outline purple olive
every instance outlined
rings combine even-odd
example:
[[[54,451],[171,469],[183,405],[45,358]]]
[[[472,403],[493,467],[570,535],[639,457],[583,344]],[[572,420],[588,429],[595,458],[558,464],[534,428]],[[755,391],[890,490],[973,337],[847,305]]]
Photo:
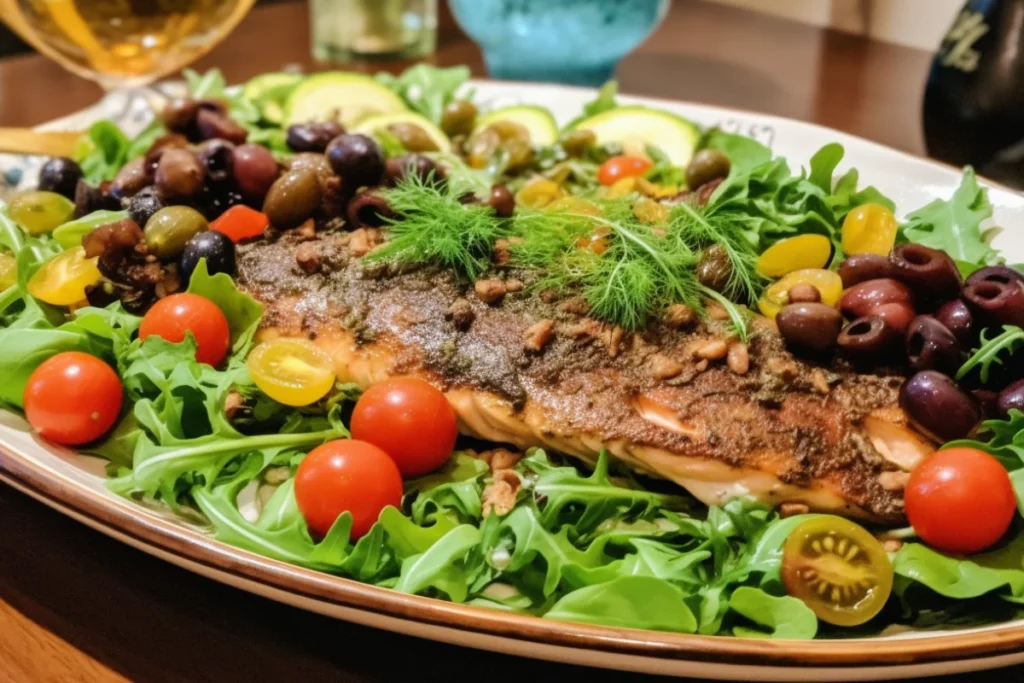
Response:
[[[979,269],[966,278],[965,283],[967,285],[982,281],[993,281],[1005,283],[1016,281],[1024,285],[1024,273],[1010,267],[1002,265],[990,266]]]
[[[780,334],[789,346],[806,351],[821,353],[830,351],[835,348],[837,338],[843,323],[841,315],[834,307],[815,302],[790,303],[779,310],[776,321]]]
[[[879,317],[896,330],[901,335],[905,333],[916,314],[912,307],[905,303],[894,302],[879,305],[870,310],[871,315]]]
[[[249,199],[263,199],[280,173],[278,165],[272,154],[264,147],[253,144],[245,144],[235,148],[234,152],[233,167],[235,181],[240,192]]]
[[[1024,285],[1016,281],[1006,283],[993,280],[984,280],[968,285],[963,289],[962,297],[976,319],[985,327],[1005,325],[1024,325]]]
[[[876,254],[859,254],[847,257],[839,266],[838,273],[841,277],[844,289],[849,288],[866,281],[893,277],[893,269],[888,257]]]
[[[954,334],[962,347],[969,348],[975,340],[974,320],[969,308],[961,299],[954,299],[941,306],[936,314],[936,318]]]
[[[344,127],[336,121],[319,122],[315,121],[290,126],[287,131],[287,144],[290,149],[296,152],[306,152],[323,153],[333,139],[345,133]]]
[[[198,113],[196,119],[196,126],[200,137],[204,140],[221,139],[236,144],[242,144],[246,141],[248,133],[246,129],[223,113],[202,108]]]
[[[1008,416],[1010,410],[1016,410],[1024,412],[1024,378],[1011,384],[1004,389],[999,393],[996,405],[998,416],[1004,418]]]
[[[866,315],[858,318],[847,325],[840,333],[837,341],[840,351],[851,358],[860,359],[877,359],[886,355],[896,347],[901,336],[899,332],[880,317],[875,315]]]
[[[936,306],[957,296],[961,285],[961,277],[955,263],[945,252],[914,243],[900,245],[895,248],[890,256],[894,277],[908,285],[916,294],[920,303],[925,303]]]
[[[395,215],[386,198],[377,192],[367,191],[358,194],[349,202],[346,211],[347,220],[350,228],[355,229],[370,227],[380,227],[386,224]]]
[[[975,399],[960,389],[953,380],[938,371],[926,370],[917,373],[903,384],[899,397],[900,405],[916,423],[942,440],[948,441],[966,437],[980,420],[981,414]]]
[[[126,163],[117,173],[110,188],[111,194],[118,199],[122,199],[132,197],[152,182],[152,177],[147,173],[143,158],[136,158]]]
[[[846,290],[839,299],[838,306],[844,315],[850,318],[856,318],[872,314],[874,308],[884,304],[897,303],[913,307],[913,295],[910,289],[901,282],[891,278],[870,280],[860,283]]]
[[[180,148],[170,148],[163,153],[158,163],[155,175],[155,184],[162,197],[169,200],[183,200],[191,198],[198,194],[202,189],[206,179],[206,169],[194,153],[188,149]]]
[[[954,374],[962,363],[962,354],[960,345],[953,333],[934,317],[929,315],[919,315],[912,321],[906,333],[906,345],[908,360],[914,370],[938,370],[950,375]]]

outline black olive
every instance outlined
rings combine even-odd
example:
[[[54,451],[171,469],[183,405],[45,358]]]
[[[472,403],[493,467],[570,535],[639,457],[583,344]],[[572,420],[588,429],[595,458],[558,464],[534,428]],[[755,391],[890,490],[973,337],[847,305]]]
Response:
[[[900,405],[916,423],[942,440],[948,441],[966,437],[980,420],[981,412],[975,399],[960,389],[953,380],[938,371],[926,370],[917,373],[903,384],[899,397]]]
[[[954,299],[941,306],[936,314],[936,318],[952,332],[963,348],[970,348],[975,340],[974,320],[970,310],[962,299]]]
[[[788,345],[803,350],[819,353],[827,352],[834,349],[843,324],[842,315],[833,307],[817,302],[790,303],[781,309],[776,317],[776,323],[781,335]]]
[[[961,286],[961,276],[954,262],[945,252],[914,243],[899,245],[892,251],[890,258],[894,277],[909,286],[917,296],[918,303],[932,310],[943,302],[956,298]]]
[[[960,345],[953,333],[938,320],[930,315],[921,315],[914,318],[906,332],[906,349],[910,366],[916,370],[936,370],[951,375],[955,374],[962,363],[963,358]]]
[[[205,142],[197,148],[197,157],[203,165],[210,180],[216,183],[224,182],[233,178],[234,156],[234,145],[230,142],[220,139],[213,139]]]
[[[246,129],[223,113],[201,108],[196,117],[196,125],[200,139],[206,140],[221,139],[236,144],[245,143],[248,133]]]
[[[207,269],[210,274],[221,273],[234,274],[236,267],[236,256],[234,243],[224,234],[213,230],[209,230],[195,235],[187,242],[180,260],[180,268],[183,281],[187,282],[198,265],[201,258],[206,260]]]
[[[513,215],[515,208],[515,200],[514,196],[508,188],[502,184],[495,184],[491,189],[489,196],[488,203],[494,210],[496,215],[503,218],[507,218]]]
[[[725,249],[719,245],[715,244],[704,249],[696,267],[696,275],[699,282],[705,286],[721,293],[726,289],[733,274],[733,269],[731,261]]]
[[[245,144],[235,148],[233,157],[233,169],[236,184],[241,194],[252,200],[263,200],[270,188],[278,177],[280,172],[278,165],[272,154],[264,147],[253,144]]]
[[[326,122],[313,122],[291,125],[287,131],[287,144],[290,149],[296,152],[310,152],[323,153],[333,139],[345,133],[345,129],[340,123],[333,121]]]
[[[982,281],[994,281],[1004,283],[1009,283],[1015,281],[1024,284],[1024,273],[1010,267],[1002,265],[983,267],[972,273],[965,281],[966,286]]]
[[[380,145],[371,137],[360,134],[343,134],[331,141],[326,150],[328,160],[335,172],[341,177],[343,182],[353,188],[374,186],[380,183],[385,169],[385,155]]]
[[[383,196],[375,192],[360,192],[348,204],[346,212],[349,225],[352,229],[356,229],[368,227],[379,227],[387,223],[386,218],[394,218],[394,213],[387,201]]]
[[[718,150],[710,149],[702,149],[695,154],[686,169],[686,181],[689,188],[694,190],[714,180],[727,177],[730,171],[731,165],[727,156]]]
[[[165,206],[155,188],[149,186],[133,196],[130,200],[128,206],[129,215],[134,222],[143,227],[154,214]]]
[[[895,303],[903,304],[913,307],[913,295],[909,288],[900,281],[888,278],[865,281],[857,284],[844,291],[837,305],[844,315],[851,318],[861,317],[872,313],[875,308],[881,305]]]
[[[169,148],[161,155],[155,174],[155,184],[161,196],[169,200],[183,200],[192,198],[200,192],[206,179],[206,170],[194,153],[187,149],[179,148]]]
[[[1007,418],[1010,410],[1016,410],[1024,412],[1024,378],[1011,384],[1000,392],[996,403],[998,417]]]
[[[840,332],[837,343],[841,352],[852,358],[859,359],[878,359],[890,353],[897,344],[901,336],[898,330],[886,322],[882,317],[875,315],[867,315],[852,321]]]
[[[83,176],[83,171],[75,161],[65,157],[56,157],[48,160],[40,169],[38,185],[40,190],[55,192],[70,199],[74,199],[77,183]]]
[[[993,280],[983,280],[966,286],[963,290],[962,297],[976,319],[985,327],[991,327],[1003,325],[1024,325],[1024,287],[1017,281],[1006,283]]]
[[[841,277],[844,289],[849,288],[866,281],[893,277],[893,270],[892,265],[888,257],[876,254],[860,254],[847,257],[839,266],[838,273]]]

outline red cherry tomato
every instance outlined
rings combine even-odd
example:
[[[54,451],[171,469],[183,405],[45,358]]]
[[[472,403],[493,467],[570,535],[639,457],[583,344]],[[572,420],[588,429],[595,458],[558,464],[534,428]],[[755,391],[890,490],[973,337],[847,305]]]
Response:
[[[27,419],[43,438],[64,445],[80,445],[96,440],[111,428],[117,420],[122,406],[123,394],[121,382],[112,368],[98,358],[82,352],[62,352],[43,362],[30,376],[23,395],[24,407]]]
[[[608,158],[600,167],[598,171],[598,178],[601,185],[609,186],[624,178],[640,176],[653,167],[653,162],[646,158],[627,155],[622,155]]]
[[[182,293],[172,295],[158,301],[145,315],[139,329],[139,337],[144,340],[153,334],[175,344],[184,340],[187,332],[191,332],[198,345],[196,360],[216,367],[227,355],[230,343],[230,332],[227,320],[222,311],[210,300],[194,294]]]
[[[230,208],[209,225],[210,229],[223,233],[235,243],[262,235],[269,225],[269,218],[263,213],[244,205],[237,205]]]
[[[361,396],[356,405],[351,420],[352,437],[377,445],[392,457],[405,477],[417,477],[437,469],[451,456],[458,432],[455,413],[442,392],[423,380],[409,377],[390,379],[372,386]]]
[[[967,554],[979,552],[995,544],[1006,532],[1014,517],[1017,507],[1013,488],[1006,469],[994,457],[980,450],[968,448],[951,448],[932,455],[915,468],[911,474],[904,495],[905,507],[908,519],[921,539],[934,548],[950,553]]]
[[[377,520],[381,511],[388,505],[400,507],[403,490],[402,478],[393,460],[383,451],[374,445],[360,441],[343,439],[329,442],[318,447],[309,453],[298,466],[294,486],[296,502],[310,529],[322,536],[326,535],[339,516],[347,510],[353,516],[352,537],[357,538],[366,534]]]

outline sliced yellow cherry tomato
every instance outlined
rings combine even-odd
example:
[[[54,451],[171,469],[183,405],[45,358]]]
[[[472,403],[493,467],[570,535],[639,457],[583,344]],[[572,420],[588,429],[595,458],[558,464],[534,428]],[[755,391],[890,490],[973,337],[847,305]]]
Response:
[[[523,186],[515,195],[516,203],[531,208],[542,209],[566,194],[562,187],[555,181],[545,178],[538,178]]]
[[[13,285],[16,281],[16,262],[14,257],[9,254],[4,252],[0,252],[0,292]]]
[[[817,288],[821,295],[823,304],[835,305],[842,293],[842,281],[839,275],[835,272],[823,269],[804,269],[789,273],[768,287],[757,304],[762,314],[773,320],[781,308],[788,303],[788,292],[795,284],[809,284]]]
[[[844,220],[842,228],[842,246],[846,255],[869,254],[888,255],[894,245],[898,226],[894,214],[887,208],[878,204],[866,204],[855,208],[849,212]]]
[[[601,214],[601,209],[594,203],[586,199],[576,196],[571,195],[558,198],[543,208],[547,211],[562,211],[590,216],[597,216]]]
[[[102,279],[96,263],[96,258],[86,258],[84,248],[75,247],[63,252],[44,264],[32,275],[27,285],[28,292],[34,297],[52,305],[63,306],[70,306],[86,299],[85,288],[98,282]]]
[[[780,277],[797,270],[825,268],[832,253],[832,243],[826,236],[815,234],[804,234],[779,241],[762,253],[757,262],[757,269],[764,276],[774,278]]]
[[[13,195],[8,204],[8,213],[11,219],[20,225],[28,234],[39,234],[51,232],[62,224],[71,220],[74,214],[75,207],[73,203],[65,197],[57,193],[45,191],[25,191]]]
[[[282,338],[262,343],[253,350],[246,363],[255,384],[272,399],[286,405],[299,407],[312,404],[326,395],[334,385],[335,377],[332,359],[323,351],[307,340]]]
[[[783,546],[782,579],[788,594],[801,600],[822,620],[831,624],[848,627],[863,624],[875,616],[882,610],[892,591],[894,571],[890,560],[881,543],[862,527],[841,517],[826,515],[810,519],[796,527]]]

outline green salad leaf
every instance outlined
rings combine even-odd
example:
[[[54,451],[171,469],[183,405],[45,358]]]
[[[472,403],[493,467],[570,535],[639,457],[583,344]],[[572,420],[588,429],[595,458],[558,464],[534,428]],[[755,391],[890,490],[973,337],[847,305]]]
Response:
[[[768,629],[768,633],[740,625],[733,627],[735,635],[746,637],[768,637],[776,639],[811,639],[816,635],[818,626],[817,616],[802,600],[788,596],[777,597],[757,588],[742,585],[731,594],[729,606],[731,610],[757,625]]]
[[[77,219],[65,223],[54,230],[52,236],[62,248],[67,249],[81,245],[85,235],[100,226],[120,221],[128,217],[128,211],[97,210]]]
[[[548,619],[606,625],[623,628],[651,629],[683,633],[695,633],[697,625],[696,619],[686,602],[683,592],[669,583],[659,579],[643,576],[621,576],[609,582],[583,588],[569,593],[557,602],[543,616]]]
[[[410,109],[422,115],[436,124],[440,124],[444,108],[455,99],[456,92],[470,79],[470,69],[465,66],[457,66],[446,68],[440,68],[425,63],[421,63],[407,69],[399,77],[386,72],[376,74],[376,80],[392,90],[404,100]]]
[[[893,567],[896,574],[921,584],[943,596],[963,600],[979,597],[991,592],[1004,589],[1017,598],[1024,596],[1024,564],[1022,558],[1024,551],[1024,536],[1018,536],[1016,540],[1005,548],[966,559],[946,556],[919,543],[908,543],[903,545],[893,558]]]
[[[444,594],[454,602],[464,602],[468,595],[471,568],[466,565],[467,557],[480,540],[481,532],[477,527],[467,524],[463,524],[451,529],[424,552],[407,558],[402,563],[399,579],[394,588],[401,592],[418,594],[430,589],[434,589]]]
[[[188,292],[202,296],[210,300],[219,307],[227,319],[231,333],[233,353],[243,355],[252,342],[262,316],[263,306],[247,294],[238,290],[232,278],[225,273],[209,274],[205,259],[201,259],[190,279]]]

